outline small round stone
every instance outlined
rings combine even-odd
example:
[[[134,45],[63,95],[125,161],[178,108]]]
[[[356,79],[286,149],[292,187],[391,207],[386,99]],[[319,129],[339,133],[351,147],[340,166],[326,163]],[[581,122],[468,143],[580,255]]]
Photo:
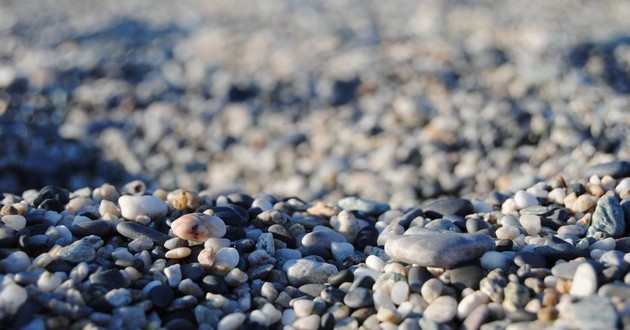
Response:
[[[444,285],[440,280],[435,278],[431,278],[425,282],[421,289],[421,294],[424,299],[429,303],[433,302],[436,298],[440,296],[444,287]]]
[[[404,302],[408,300],[409,292],[409,286],[407,282],[405,281],[398,281],[396,282],[395,282],[391,289],[390,295],[392,302],[396,305],[400,305]]]
[[[297,299],[299,300],[294,300],[293,304],[293,308],[297,317],[304,317],[310,315],[313,310],[314,304],[315,303],[311,300],[307,299]]]
[[[159,198],[152,196],[136,196],[124,195],[119,198],[118,201],[122,215],[125,219],[134,221],[140,216],[146,216],[150,218],[158,218],[165,215],[168,211],[167,205]]]
[[[171,225],[171,229],[175,235],[183,239],[193,241],[204,241],[211,237],[223,237],[226,233],[226,227],[224,223],[220,218],[201,213],[191,213],[182,216],[175,220]]]
[[[540,217],[536,215],[528,214],[524,215],[522,215],[519,220],[521,225],[526,231],[529,235],[531,235],[539,233],[542,228],[541,221]]]
[[[187,247],[180,247],[170,250],[165,253],[165,257],[171,259],[182,259],[187,257],[191,255],[191,249]]]
[[[21,215],[4,215],[1,219],[3,223],[17,231],[21,230],[25,227],[27,222],[25,217]]]

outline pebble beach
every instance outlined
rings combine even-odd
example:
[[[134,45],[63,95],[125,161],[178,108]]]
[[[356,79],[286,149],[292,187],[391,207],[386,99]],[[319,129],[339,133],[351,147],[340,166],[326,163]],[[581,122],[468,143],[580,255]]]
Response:
[[[392,3],[373,1],[229,1],[176,3],[159,1],[89,3],[65,0],[55,2],[3,1],[0,10],[0,329],[512,329],[630,329],[630,4],[616,1],[581,2],[403,1]]]

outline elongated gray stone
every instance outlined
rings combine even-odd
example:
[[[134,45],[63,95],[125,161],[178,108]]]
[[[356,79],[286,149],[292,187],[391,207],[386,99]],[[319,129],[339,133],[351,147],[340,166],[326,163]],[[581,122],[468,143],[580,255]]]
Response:
[[[495,244],[492,238],[483,234],[465,234],[445,232],[446,233],[434,234],[404,235],[391,238],[385,245],[385,250],[392,259],[408,263],[427,267],[452,268],[460,264],[480,258],[484,253],[495,249]]]

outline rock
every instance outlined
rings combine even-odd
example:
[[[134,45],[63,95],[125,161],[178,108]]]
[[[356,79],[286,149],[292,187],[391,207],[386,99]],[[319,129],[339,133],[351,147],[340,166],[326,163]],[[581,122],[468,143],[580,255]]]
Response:
[[[3,310],[13,315],[17,312],[20,306],[25,303],[28,297],[28,293],[24,288],[16,284],[12,283],[3,287],[0,293],[0,307],[1,305]]]
[[[425,234],[396,236],[390,239],[385,245],[385,250],[391,259],[427,267],[452,268],[458,265],[466,262],[475,260],[483,255],[484,253],[495,249],[495,244],[493,239],[483,234],[463,234],[446,232],[441,234],[429,235]]]
[[[355,244],[358,251],[364,251],[367,246],[377,246],[377,242],[379,234],[378,230],[373,226],[369,226],[363,227],[365,228],[360,229],[357,235],[356,243]]]
[[[503,253],[495,251],[489,251],[484,253],[480,261],[481,266],[485,269],[489,271],[498,268],[506,271],[509,265],[509,261]]]
[[[476,291],[479,287],[479,283],[484,276],[484,273],[482,269],[477,263],[467,265],[459,266],[450,270],[450,278],[452,286],[460,291],[466,288],[470,288]]]
[[[457,308],[457,317],[461,320],[463,320],[469,316],[475,309],[488,303],[490,299],[487,295],[480,291],[476,291],[464,297],[460,302]]]
[[[242,313],[238,312],[237,313],[233,313],[225,315],[218,324],[217,326],[217,330],[233,330],[238,329],[242,325],[246,318],[246,315]]]
[[[327,278],[338,271],[334,265],[315,261],[308,259],[295,259],[284,262],[283,269],[286,273],[290,284],[294,286],[300,286],[309,283],[326,283]]]
[[[590,263],[586,262],[580,264],[577,268],[574,276],[573,277],[573,282],[571,288],[570,294],[574,295],[578,297],[586,297],[592,295],[596,293],[598,288],[598,284],[597,273],[594,267]]]
[[[592,218],[591,226],[588,231],[590,236],[596,232],[601,231],[614,238],[619,238],[624,235],[626,226],[625,227],[624,212],[615,196],[603,196],[598,202]]]
[[[277,239],[286,243],[288,248],[292,249],[296,247],[296,241],[294,236],[283,226],[278,224],[273,224],[275,225],[271,225],[268,229],[268,232],[272,234],[274,239]]]
[[[47,200],[54,200],[58,202],[63,206],[69,202],[69,191],[63,188],[54,186],[46,186],[41,189],[36,197],[33,202],[33,205],[37,207],[42,208],[40,205]]]
[[[358,222],[356,218],[353,214],[346,210],[340,212],[337,216],[333,216],[330,221],[331,226],[339,233],[345,236],[346,240],[351,243],[354,243],[357,237],[359,231],[359,227]]]
[[[169,287],[164,285],[157,285],[152,288],[148,291],[147,298],[152,302],[155,307],[160,308],[164,308],[168,306],[173,302],[174,298],[173,290]]]
[[[221,219],[226,225],[237,226],[243,226],[247,224],[248,220],[248,216],[246,211],[241,208],[237,206],[216,206],[212,208],[213,215]]]
[[[149,227],[137,222],[122,222],[116,225],[116,229],[120,235],[129,238],[134,239],[143,238],[147,238],[159,245],[163,245],[170,237],[169,236]]]
[[[7,257],[0,261],[0,266],[4,273],[11,273],[15,274],[24,271],[31,265],[31,261],[29,257],[25,252],[21,251],[15,251],[7,256]]]
[[[157,197],[151,196],[136,196],[124,195],[119,198],[118,201],[122,215],[125,219],[134,221],[140,216],[146,216],[153,219],[164,216],[168,210],[166,203]]]
[[[410,291],[409,288],[409,284],[405,281],[398,281],[393,284],[390,294],[390,295],[392,302],[396,305],[400,305],[404,302],[408,300]]]
[[[344,269],[329,276],[326,282],[337,287],[343,283],[350,282],[354,281],[354,275],[350,270],[346,269]]]
[[[428,217],[434,219],[440,218],[446,215],[454,214],[462,216],[465,216],[474,212],[474,208],[472,202],[466,199],[458,198],[452,198],[448,199],[440,200],[430,203],[424,209],[424,214]]]
[[[365,307],[372,306],[374,302],[373,301],[372,293],[371,289],[360,287],[356,287],[358,288],[351,289],[345,296],[343,301],[345,305],[351,308],[356,308],[354,309]]]
[[[358,197],[347,197],[338,201],[337,205],[341,208],[348,211],[357,211],[361,212],[365,214],[374,215],[379,215],[389,210],[390,208],[388,204],[378,202],[360,198]]]
[[[179,248],[172,249],[168,251],[165,253],[165,257],[169,259],[182,259],[187,257],[191,255],[191,249],[188,247],[177,247]]]
[[[112,226],[109,222],[102,220],[90,220],[92,221],[81,222],[71,226],[70,229],[72,233],[76,236],[81,237],[92,235],[103,237],[108,235],[112,230]]]
[[[60,250],[58,255],[59,259],[67,261],[74,263],[78,263],[84,261],[88,262],[94,260],[96,256],[96,252],[88,240],[84,238],[71,244],[71,245],[64,247]]]
[[[89,280],[92,284],[92,285],[104,287],[107,291],[114,289],[120,288],[126,286],[126,280],[120,270],[116,269],[109,269],[97,272],[89,276]]]
[[[2,222],[16,231],[22,230],[26,226],[27,222],[27,221],[25,217],[21,215],[3,215],[1,219]]]
[[[313,310],[314,304],[315,303],[311,300],[305,299],[299,299],[294,301],[293,306],[296,316],[300,317],[304,317],[310,315]]]
[[[594,165],[584,170],[584,175],[589,176],[596,175],[602,177],[606,175],[609,175],[615,178],[626,177],[630,176],[630,162],[623,160],[616,161]]]
[[[177,219],[171,224],[171,228],[174,234],[182,239],[194,241],[204,241],[211,237],[217,237],[219,238],[225,236],[226,232],[226,225],[220,218],[201,213],[190,213],[182,216]]]
[[[514,201],[518,210],[521,210],[532,206],[536,206],[539,205],[537,198],[533,195],[525,191],[521,190],[520,190],[515,193],[514,197]]]
[[[122,325],[121,329],[125,330],[140,329],[144,328],[148,322],[144,311],[142,307],[136,306],[123,306],[125,307],[114,308],[114,317],[120,318],[122,321]]]
[[[557,237],[553,236],[551,237],[544,237],[537,245],[534,249],[533,252],[542,256],[549,262],[554,262],[559,259],[568,260],[572,260],[583,255],[584,253],[569,243]]]
[[[526,231],[528,235],[532,235],[536,234],[540,232],[542,228],[541,222],[541,218],[539,216],[535,215],[522,215],[519,219],[519,221],[522,226]]]
[[[619,315],[617,311],[609,298],[601,297],[593,295],[584,298],[570,305],[567,309],[568,316],[575,327],[582,330],[597,329],[614,329],[618,327],[619,323]]]
[[[440,280],[435,278],[431,278],[425,282],[422,286],[421,291],[420,290],[422,296],[427,302],[431,303],[441,295],[444,287],[444,284]]]
[[[529,289],[525,286],[521,284],[514,282],[509,282],[505,288],[504,293],[505,297],[503,303],[504,308],[509,312],[515,312],[523,310],[526,304],[529,300]]]
[[[520,267],[526,264],[533,268],[541,268],[546,266],[546,261],[544,257],[536,253],[527,251],[521,251],[516,254],[514,260],[514,264]]]
[[[315,230],[307,234],[303,237],[301,242],[304,247],[311,247],[316,246],[324,248],[330,250],[332,242],[347,242],[346,238],[341,234],[334,231],[329,228],[325,227],[315,227],[318,228],[322,228],[319,230]]]
[[[425,310],[423,316],[424,317],[432,321],[439,323],[445,323],[451,321],[455,316],[457,312],[457,301],[453,297],[449,296],[440,296],[430,303]]]

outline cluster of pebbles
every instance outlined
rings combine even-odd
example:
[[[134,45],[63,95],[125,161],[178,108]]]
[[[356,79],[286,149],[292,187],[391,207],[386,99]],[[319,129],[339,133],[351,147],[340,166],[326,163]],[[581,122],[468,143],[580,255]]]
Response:
[[[486,199],[449,198],[408,209],[394,209],[387,204],[350,196],[331,204],[320,201],[306,202],[296,197],[281,198],[266,193],[254,196],[238,193],[215,195],[208,191],[148,189],[141,180],[117,188],[110,184],[73,191],[51,186],[17,195],[5,193],[1,202],[0,251],[0,323],[4,329],[279,329],[609,329],[630,326],[630,236],[630,162],[617,161],[588,168],[591,177],[571,182],[560,176],[511,193],[492,192]]]
[[[97,4],[68,0],[45,3],[29,0],[7,2],[0,13],[0,178],[0,191],[20,192],[53,184],[73,189],[107,183],[121,185],[139,176],[151,188],[196,190],[237,188],[250,195],[262,192],[332,202],[353,194],[406,209],[420,199],[488,193],[494,189],[521,189],[561,172],[568,178],[580,179],[584,167],[629,156],[627,94],[630,89],[630,51],[625,37],[630,30],[628,2],[613,1],[550,3],[546,1],[483,1],[472,4],[467,1],[292,1],[214,1],[196,5],[159,1],[114,1]]]

